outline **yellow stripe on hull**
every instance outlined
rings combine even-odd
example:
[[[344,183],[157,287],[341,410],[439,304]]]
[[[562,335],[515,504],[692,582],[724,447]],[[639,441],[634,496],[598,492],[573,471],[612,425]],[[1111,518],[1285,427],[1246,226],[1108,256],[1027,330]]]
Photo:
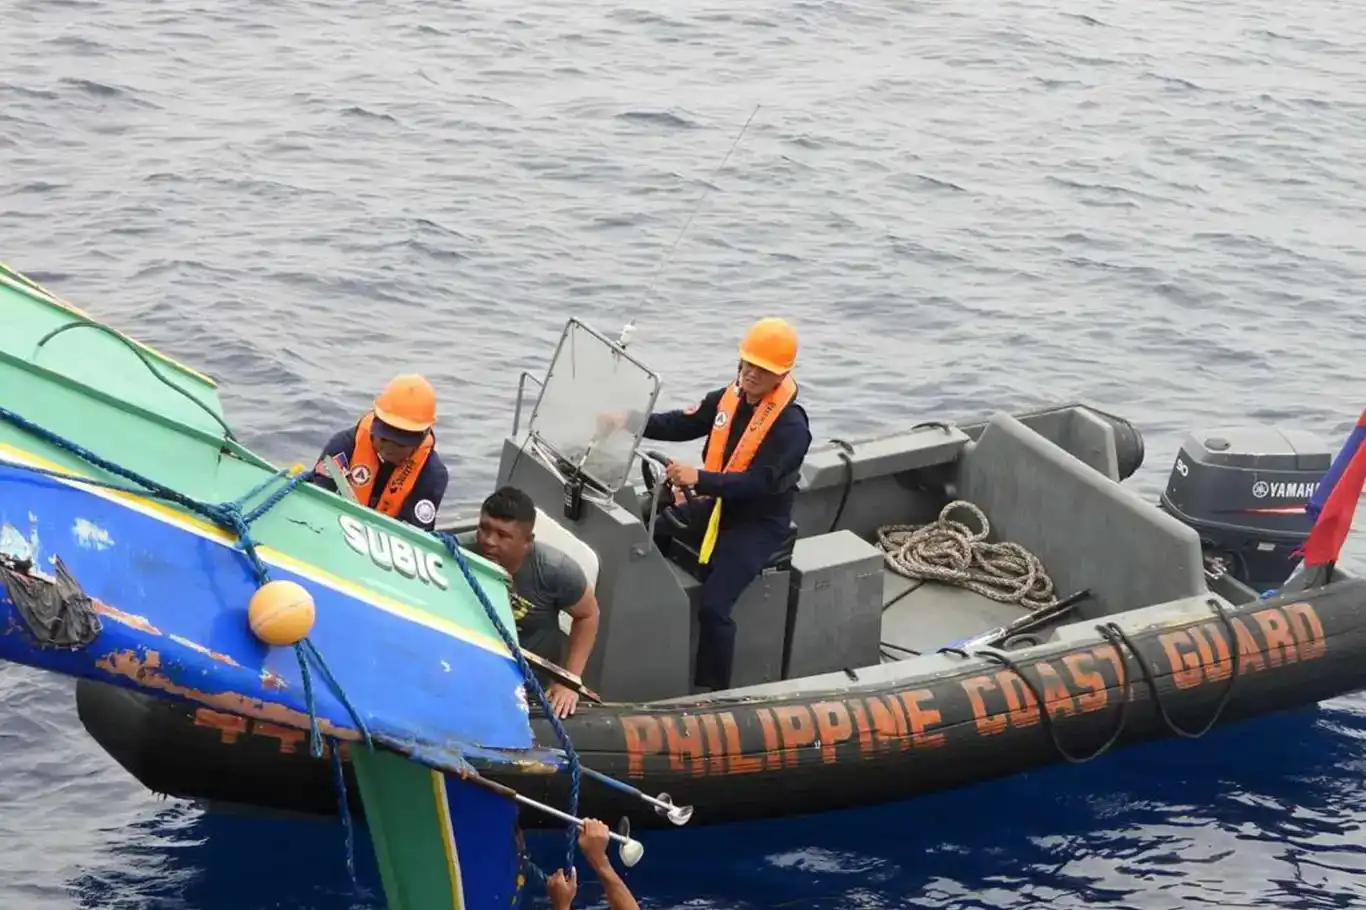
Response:
[[[445,774],[432,769],[430,773],[438,817],[441,821],[443,844],[447,861],[447,868],[451,889],[451,899],[453,910],[463,910],[464,906],[462,881],[458,853],[454,838],[453,827],[450,815]]]
[[[303,562],[265,545],[256,545],[257,553],[265,563],[293,572],[314,582],[406,620],[511,659],[511,654],[502,643],[465,627],[413,607],[311,564]],[[215,525],[198,517],[182,513],[161,502],[137,495],[95,486],[80,486],[85,490],[108,500],[116,501],[143,514],[202,537],[231,546],[236,538]],[[42,468],[94,480],[90,475],[5,443],[0,443],[0,458],[23,465]],[[79,486],[76,482],[60,480],[70,485]]]

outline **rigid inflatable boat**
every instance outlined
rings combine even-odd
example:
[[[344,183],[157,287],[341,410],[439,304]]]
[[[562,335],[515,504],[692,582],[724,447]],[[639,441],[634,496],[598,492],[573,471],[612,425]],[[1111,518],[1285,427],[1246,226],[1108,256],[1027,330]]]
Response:
[[[1127,421],[1085,405],[1066,405],[967,424],[922,423],[880,438],[814,446],[801,472],[791,538],[738,601],[734,689],[724,692],[690,693],[699,569],[694,551],[677,542],[665,553],[652,543],[657,487],[637,482],[636,460],[658,461],[637,438],[598,440],[596,415],[610,410],[655,410],[660,379],[620,345],[571,319],[540,388],[530,421],[522,428],[524,373],[510,435],[504,440],[498,483],[520,486],[540,503],[537,537],[572,554],[595,583],[601,612],[598,640],[583,680],[602,700],[585,700],[564,725],[585,764],[695,808],[694,826],[895,801],[1057,762],[1081,762],[1141,740],[1200,736],[1215,725],[1308,705],[1366,685],[1366,584],[1330,566],[1311,583],[1295,569],[1312,524],[1305,505],[1332,462],[1332,450],[1310,434],[1257,426],[1192,433],[1183,443],[1159,503],[1149,503],[1123,484],[1143,462],[1142,435]],[[77,696],[81,719],[92,736],[148,789],[230,810],[331,814],[336,810],[329,768],[303,750],[297,730],[82,681]],[[625,792],[584,779],[583,812],[651,827],[668,821]],[[564,800],[563,778],[527,769],[490,768],[489,774],[540,800]],[[532,716],[537,742],[556,744],[548,720]],[[472,528],[477,510],[450,525],[455,534]]]

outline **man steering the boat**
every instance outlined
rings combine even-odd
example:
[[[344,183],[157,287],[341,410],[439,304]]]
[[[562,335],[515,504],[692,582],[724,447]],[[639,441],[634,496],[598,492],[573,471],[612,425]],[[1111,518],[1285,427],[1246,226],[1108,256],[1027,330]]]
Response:
[[[694,684],[698,689],[722,690],[730,687],[736,625],[730,615],[736,601],[788,536],[800,469],[811,443],[808,416],[796,399],[798,388],[791,374],[796,362],[799,338],[791,325],[780,318],[763,318],[753,325],[740,344],[737,380],[708,394],[688,409],[653,413],[644,421],[643,438],[662,441],[689,441],[705,437],[702,468],[675,460],[667,464],[666,475],[676,490],[689,489],[696,497],[663,504],[683,513],[688,535],[701,535],[699,561],[705,568],[699,608],[699,638]],[[616,413],[599,418],[603,429],[640,425],[641,415]],[[676,533],[658,521],[656,537]]]
[[[318,486],[338,493],[337,486],[324,468],[325,459],[337,459],[359,503],[424,530],[432,530],[448,483],[448,471],[437,452],[433,427],[436,421],[436,393],[428,381],[418,374],[403,374],[392,379],[375,400],[373,407],[356,425],[337,433],[328,441],[309,481]]]
[[[533,500],[520,489],[506,485],[489,496],[482,504],[474,540],[475,551],[505,569],[513,579],[510,598],[520,646],[581,678],[595,642],[599,620],[599,608],[593,587],[576,561],[563,551],[535,539],[534,528],[537,515]],[[557,717],[573,715],[579,701],[577,691],[553,681],[544,690]],[[572,620],[567,644],[559,625],[559,612],[567,613]]]

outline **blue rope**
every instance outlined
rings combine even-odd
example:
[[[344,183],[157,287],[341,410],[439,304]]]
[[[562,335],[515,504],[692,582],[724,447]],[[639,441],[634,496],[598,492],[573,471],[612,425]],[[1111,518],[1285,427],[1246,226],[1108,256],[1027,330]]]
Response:
[[[288,478],[289,469],[282,469],[235,501],[217,504],[200,502],[98,455],[89,449],[59,435],[1,406],[0,417],[21,429],[106,471],[138,485],[139,489],[53,470],[22,465],[17,466],[37,474],[173,502],[221,527],[232,531],[237,538],[235,546],[247,560],[259,588],[270,581],[269,571],[257,552],[249,526],[285,498],[309,476],[305,470]],[[368,748],[374,748],[368,728],[314,645],[306,637],[293,647],[299,662],[310,727],[310,749],[315,758],[322,757],[322,744],[308,660],[312,659],[350,716]],[[346,827],[347,861],[354,885],[359,888],[354,876],[353,842],[349,813],[343,813],[343,822]],[[242,510],[246,503],[280,481],[285,480],[264,502],[248,511]],[[341,799],[346,803],[345,779],[340,777]]]
[[[312,659],[328,684],[333,690],[339,700],[352,718],[361,735],[366,748],[373,750],[373,741],[366,725],[360,718],[359,712],[352,704],[315,645],[308,639],[303,639],[297,647],[302,654]],[[312,727],[317,730],[316,717],[312,719]],[[320,757],[320,752],[314,757]]]
[[[142,476],[135,472],[107,460],[81,445],[48,430],[7,409],[0,407],[0,417],[57,447],[61,448],[102,469],[144,487],[144,491],[132,490],[128,492],[143,492],[150,491],[159,497],[178,504],[190,511],[217,523],[222,517],[219,511],[222,507],[199,502],[174,490]]]
[[[282,468],[233,502],[239,507],[245,506],[247,501],[255,497],[279,480],[286,479],[290,471],[290,468]]]
[[[475,577],[454,536],[445,532],[433,532],[456,561],[464,578],[476,594],[488,618],[515,659],[527,685],[533,692],[545,712],[568,759],[570,779],[570,795],[568,813],[577,817],[580,792],[580,760],[567,732],[551,706],[543,689],[523,654],[516,640],[503,625],[487,595]],[[573,871],[578,831],[572,824],[567,832],[566,872]]]
[[[296,645],[294,652],[299,665],[302,684],[306,704],[310,707],[309,714],[309,720],[310,754],[315,758],[321,758],[323,747],[323,741],[316,714],[312,707],[315,703],[313,691],[311,674],[305,654],[302,648]]]
[[[15,468],[33,474],[51,477],[58,479],[81,483],[90,486],[157,499],[167,498],[154,491],[149,491],[145,489],[86,477],[58,470],[22,464],[10,464]]]
[[[237,530],[236,519],[227,517],[235,513],[245,525],[249,525],[276,505],[309,477],[306,471],[289,478],[290,468],[281,469],[234,502],[215,505],[196,502],[149,480],[142,481],[146,486],[131,486],[101,480],[54,469],[19,464],[16,467],[29,473],[148,498],[167,500],[184,505],[201,515]],[[245,513],[240,512],[243,505],[266,488],[282,479],[286,481],[265,502]],[[0,407],[0,417],[9,417],[13,414]],[[239,541],[238,548],[243,549]]]
[[[519,865],[519,875],[512,903],[514,907],[524,907],[523,895],[529,885],[534,885],[534,893],[546,894],[548,875],[534,861],[527,850],[523,848],[520,854]]]
[[[250,534],[250,524],[274,507],[308,477],[305,471],[287,479],[263,503],[245,512],[244,504],[287,476],[288,469],[279,471],[235,501],[217,504],[200,502],[108,460],[90,450],[0,406],[0,418],[114,475],[138,484],[141,490],[52,470],[22,466],[35,473],[145,496],[165,499],[236,533],[237,547],[248,561],[259,587],[269,582],[270,576]],[[451,534],[438,532],[434,533],[457,562],[464,578],[476,594],[487,616],[515,659],[525,681],[544,710],[568,759],[570,776],[570,814],[577,816],[580,793],[580,761],[568,734],[552,708],[543,689],[514,638],[503,625],[465,559],[458,543]],[[309,661],[311,657],[360,732],[368,749],[374,747],[367,727],[315,646],[305,638],[295,646],[310,721],[310,750],[316,759],[322,756],[322,736],[318,724]],[[578,831],[572,825],[567,832],[566,869],[573,870]],[[351,829],[349,813],[343,806],[343,820],[347,833],[347,863],[355,885]],[[338,778],[343,804],[346,800],[344,775]]]
[[[353,884],[359,889],[354,863],[354,847],[353,828],[350,813],[344,769],[341,757],[341,742],[333,737],[331,744],[331,755],[339,801],[339,812],[345,834],[347,870]]]

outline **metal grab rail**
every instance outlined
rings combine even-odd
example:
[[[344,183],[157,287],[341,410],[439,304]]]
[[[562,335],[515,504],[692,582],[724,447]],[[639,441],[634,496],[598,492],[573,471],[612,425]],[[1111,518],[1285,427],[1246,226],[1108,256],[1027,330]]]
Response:
[[[525,396],[526,383],[528,379],[536,383],[539,388],[544,389],[544,382],[527,370],[522,370],[518,379],[517,394],[514,410],[512,432],[512,437],[516,439],[520,426],[520,419],[523,407]]]

